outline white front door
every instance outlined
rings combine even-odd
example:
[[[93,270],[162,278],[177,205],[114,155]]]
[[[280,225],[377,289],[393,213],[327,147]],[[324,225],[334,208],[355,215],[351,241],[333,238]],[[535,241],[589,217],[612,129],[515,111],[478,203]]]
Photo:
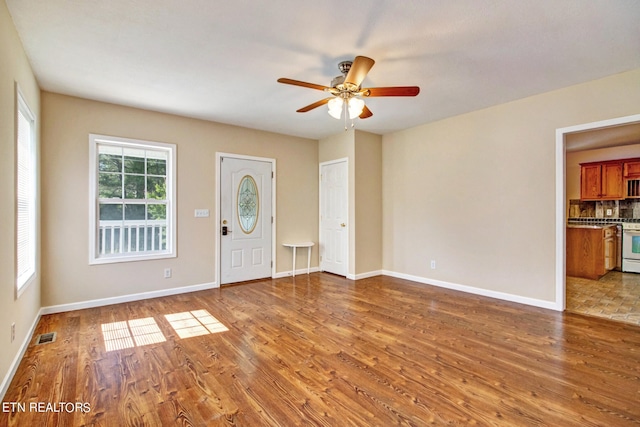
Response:
[[[321,270],[344,276],[348,273],[349,240],[348,205],[348,165],[346,159],[341,161],[322,163],[320,167],[320,255],[321,259],[320,266]]]
[[[224,284],[267,277],[272,277],[272,162],[266,161],[252,160],[221,156],[220,161],[220,267],[220,283]]]

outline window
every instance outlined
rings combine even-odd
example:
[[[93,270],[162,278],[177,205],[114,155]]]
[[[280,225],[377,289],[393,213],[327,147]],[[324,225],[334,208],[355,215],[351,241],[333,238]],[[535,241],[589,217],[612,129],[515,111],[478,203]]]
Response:
[[[35,117],[26,103],[18,87],[16,85],[17,101],[16,134],[16,199],[17,203],[16,212],[16,280],[17,294],[19,295],[36,273],[37,229],[36,217],[37,205],[37,175],[36,142]]]
[[[90,264],[116,262],[175,257],[175,145],[170,144],[133,140],[91,134],[90,139]]]

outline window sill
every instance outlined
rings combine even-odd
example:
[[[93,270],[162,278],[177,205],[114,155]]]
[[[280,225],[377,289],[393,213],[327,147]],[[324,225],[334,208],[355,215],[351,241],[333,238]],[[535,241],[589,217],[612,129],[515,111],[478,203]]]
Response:
[[[97,265],[119,263],[142,261],[175,258],[178,256],[174,253],[160,253],[156,254],[152,254],[129,256],[105,256],[98,258],[91,258],[89,261],[89,265]]]
[[[37,277],[36,273],[35,272],[20,286],[16,286],[16,300],[20,298],[20,297],[31,285],[31,284],[35,282]]]

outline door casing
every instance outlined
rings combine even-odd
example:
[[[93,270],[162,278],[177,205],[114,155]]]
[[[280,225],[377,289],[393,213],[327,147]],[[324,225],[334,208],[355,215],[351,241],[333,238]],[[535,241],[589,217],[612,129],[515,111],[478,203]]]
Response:
[[[214,263],[215,267],[215,287],[220,287],[221,279],[221,254],[220,250],[221,246],[221,218],[220,214],[221,206],[221,162],[223,157],[244,160],[251,160],[271,163],[272,167],[273,177],[271,181],[271,215],[273,219],[271,226],[272,235],[271,242],[272,256],[271,277],[275,277],[276,261],[276,211],[276,203],[277,199],[276,194],[276,160],[272,158],[267,158],[230,153],[216,152],[216,177],[215,194],[216,208],[214,209],[215,215],[215,259]]]

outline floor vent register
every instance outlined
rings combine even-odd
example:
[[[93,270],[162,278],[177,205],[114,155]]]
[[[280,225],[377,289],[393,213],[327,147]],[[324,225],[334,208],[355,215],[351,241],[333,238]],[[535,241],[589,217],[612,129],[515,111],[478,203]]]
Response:
[[[48,333],[42,334],[38,336],[36,341],[36,345],[39,345],[54,342],[56,339],[56,332],[52,332]]]

